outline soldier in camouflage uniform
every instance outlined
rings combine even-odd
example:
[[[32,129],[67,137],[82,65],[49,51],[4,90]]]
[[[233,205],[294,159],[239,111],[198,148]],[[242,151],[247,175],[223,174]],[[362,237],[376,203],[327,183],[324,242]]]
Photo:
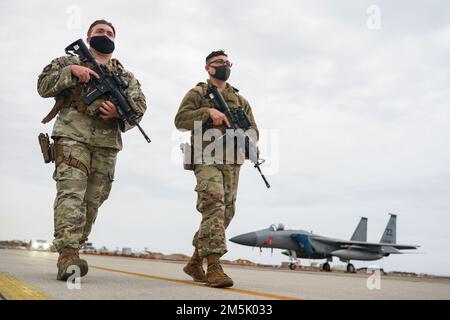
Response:
[[[55,59],[45,67],[38,80],[38,92],[43,97],[55,97],[55,106],[42,123],[48,122],[58,114],[52,133],[55,144],[55,160],[56,168],[52,177],[56,182],[57,194],[54,203],[54,246],[59,253],[57,280],[66,280],[70,275],[68,267],[74,265],[78,266],[83,277],[88,271],[87,262],[79,258],[78,251],[81,245],[86,242],[96,219],[99,208],[108,197],[113,180],[117,154],[122,148],[121,131],[129,130],[132,126],[120,120],[114,104],[105,97],[99,98],[87,107],[81,100],[87,89],[86,84],[94,77],[98,77],[87,61],[80,61],[79,56],[64,56]],[[139,83],[132,73],[126,70],[118,60],[111,58],[116,34],[113,25],[105,20],[96,20],[89,28],[87,38],[91,52],[98,63],[106,65],[109,70],[118,72],[128,84],[126,91],[131,106],[144,114],[146,108],[146,100]]]
[[[200,155],[195,152],[193,158],[194,164],[194,172],[197,182],[195,190],[198,196],[196,208],[202,215],[202,220],[199,229],[193,238],[194,254],[183,270],[196,281],[205,282],[212,287],[229,287],[233,285],[232,279],[224,273],[220,263],[219,258],[227,252],[225,231],[235,214],[235,206],[241,162],[226,162],[214,156],[212,157],[203,152],[210,142],[201,140]],[[218,129],[222,134],[231,125],[223,113],[214,108],[212,103],[207,94],[207,89],[209,84],[215,85],[219,90],[230,108],[242,107],[249,117],[250,122],[255,130],[257,139],[257,127],[248,101],[238,93],[238,90],[226,82],[230,74],[232,64],[228,61],[228,56],[222,51],[215,51],[207,56],[205,68],[209,76],[207,83],[200,82],[184,96],[175,118],[175,126],[182,130],[192,130],[193,135],[191,140],[194,144],[193,149],[198,150],[195,146],[196,134],[203,135],[206,129]],[[207,258],[208,264],[207,273],[202,269],[203,258]],[[202,128],[199,133],[194,128],[194,122],[201,123]]]

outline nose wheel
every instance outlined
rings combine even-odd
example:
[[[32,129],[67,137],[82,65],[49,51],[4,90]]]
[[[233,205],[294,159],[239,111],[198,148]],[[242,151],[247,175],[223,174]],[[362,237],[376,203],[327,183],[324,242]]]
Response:
[[[349,263],[347,266],[347,272],[350,273],[356,273],[355,268],[353,264]]]
[[[289,252],[289,257],[290,261],[289,268],[291,270],[295,270],[297,268],[298,264],[297,259],[297,255],[295,251],[291,250]]]

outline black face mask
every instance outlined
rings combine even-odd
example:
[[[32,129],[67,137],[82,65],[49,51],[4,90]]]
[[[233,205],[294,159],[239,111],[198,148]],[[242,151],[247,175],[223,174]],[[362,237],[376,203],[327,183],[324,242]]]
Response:
[[[105,54],[109,54],[113,52],[115,48],[115,43],[106,36],[93,36],[95,37],[91,37],[90,44],[90,46],[99,52]]]
[[[214,67],[216,71],[214,75],[210,75],[213,77],[219,80],[226,81],[230,77],[231,69],[231,68],[225,65],[223,66]]]

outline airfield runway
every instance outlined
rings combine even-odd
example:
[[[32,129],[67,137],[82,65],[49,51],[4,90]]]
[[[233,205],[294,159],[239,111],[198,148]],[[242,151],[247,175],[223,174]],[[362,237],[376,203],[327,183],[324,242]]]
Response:
[[[69,289],[66,283],[55,280],[57,253],[18,250],[0,250],[0,299],[157,299],[218,299],[234,300],[247,299],[409,299],[450,299],[450,280],[388,277],[382,275],[379,288],[368,290],[367,283],[368,275],[280,270],[251,267],[231,266],[225,265],[224,270],[234,279],[235,287],[227,289],[215,289],[193,282],[182,271],[183,263],[142,259],[88,255],[82,257],[88,261],[90,268],[88,275],[82,278],[80,287]]]

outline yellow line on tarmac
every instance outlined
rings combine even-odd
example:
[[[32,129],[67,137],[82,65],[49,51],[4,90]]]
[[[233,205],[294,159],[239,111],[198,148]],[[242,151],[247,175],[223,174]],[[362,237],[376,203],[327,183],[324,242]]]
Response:
[[[211,288],[202,283],[186,280],[175,279],[157,276],[146,274],[132,272],[121,270],[104,267],[90,265],[90,268],[107,271],[140,277],[150,279],[163,281],[184,284],[204,287]],[[248,295],[261,297],[266,298],[282,300],[303,300],[298,298],[279,295],[254,291],[238,289],[236,288],[228,288],[224,289],[219,289],[237,293]]]
[[[7,300],[44,300],[55,299],[50,296],[39,290],[11,276],[7,275],[3,273],[0,273],[0,293],[3,298]]]

